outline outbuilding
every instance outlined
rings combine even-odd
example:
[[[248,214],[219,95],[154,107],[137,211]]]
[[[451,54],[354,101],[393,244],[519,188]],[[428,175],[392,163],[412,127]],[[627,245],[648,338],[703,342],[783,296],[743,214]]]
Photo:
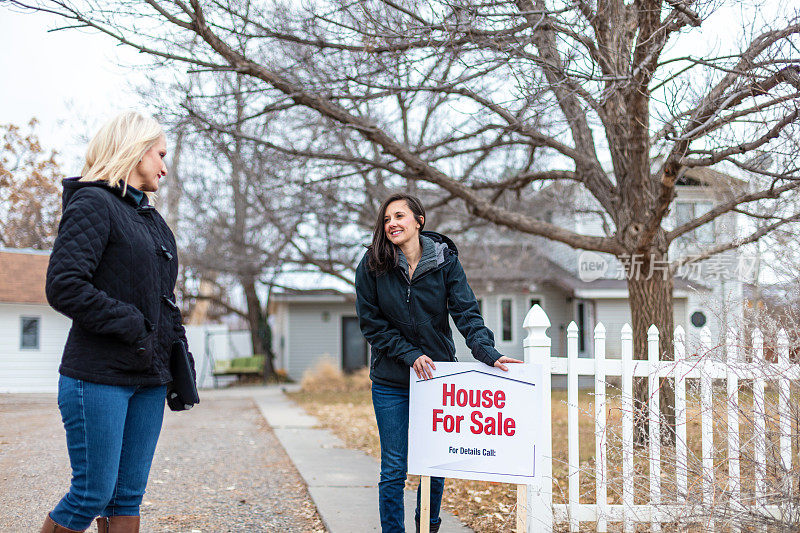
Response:
[[[48,304],[45,295],[45,280],[50,251],[22,249],[0,249],[0,393],[15,392],[57,392],[58,368],[71,321],[51,308]]]

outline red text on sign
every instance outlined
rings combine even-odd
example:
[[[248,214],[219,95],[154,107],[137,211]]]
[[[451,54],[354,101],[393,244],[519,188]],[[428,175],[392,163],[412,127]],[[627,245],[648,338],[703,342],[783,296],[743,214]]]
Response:
[[[471,415],[472,424],[469,428],[473,434],[499,435],[512,436],[515,434],[515,422],[513,418],[504,418],[502,413],[498,412],[496,416],[488,416],[484,419],[483,414],[479,411],[473,411]]]
[[[454,415],[443,415],[443,409],[433,409],[433,432],[437,431],[437,427],[440,423],[445,432],[450,433],[454,431],[458,434],[461,430],[461,423],[464,419],[464,416],[460,415],[452,416]]]
[[[456,406],[464,407],[468,405],[471,407],[481,407],[485,408],[494,407],[500,409],[505,406],[505,393],[501,390],[496,391],[476,389],[469,390],[463,389],[456,389],[454,384],[448,384],[444,383],[442,401],[443,406]]]

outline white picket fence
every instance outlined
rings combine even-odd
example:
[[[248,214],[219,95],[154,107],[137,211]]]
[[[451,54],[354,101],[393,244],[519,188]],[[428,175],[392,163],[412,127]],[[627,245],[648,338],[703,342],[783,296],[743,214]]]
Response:
[[[685,333],[679,325],[675,332],[675,361],[659,361],[659,332],[654,325],[649,330],[647,360],[633,360],[632,329],[626,323],[621,332],[622,359],[605,359],[606,332],[602,323],[597,324],[594,333],[594,359],[578,359],[578,328],[573,321],[567,329],[567,357],[551,357],[550,339],[544,332],[551,325],[543,309],[536,304],[526,316],[523,326],[528,331],[524,346],[525,362],[545,364],[543,390],[550,390],[551,374],[567,374],[568,389],[568,504],[554,504],[552,489],[552,427],[548,423],[542,432],[542,483],[529,487],[530,531],[552,531],[557,524],[568,523],[569,531],[577,531],[581,522],[594,523],[597,531],[607,531],[609,523],[621,523],[625,532],[634,531],[637,524],[650,524],[651,531],[660,531],[663,523],[697,522],[700,516],[711,517],[713,506],[725,506],[731,514],[754,513],[778,519],[798,509],[771,503],[775,495],[766,494],[767,464],[773,459],[780,462],[777,471],[785,473],[784,495],[791,494],[790,473],[792,465],[792,422],[790,410],[790,382],[800,379],[800,365],[790,363],[787,335],[782,329],[777,342],[778,359],[776,363],[765,362],[762,334],[754,331],[751,357],[747,358],[734,339],[727,339],[726,360],[721,360],[706,327],[701,334],[701,355],[687,358]],[[608,504],[608,466],[609,456],[606,389],[607,379],[613,376],[620,380],[622,503]],[[662,499],[661,418],[659,414],[659,382],[665,378],[675,378],[675,444],[669,455],[674,461],[674,493]],[[594,376],[595,462],[594,472],[581,471],[579,462],[578,401],[578,375]],[[701,481],[690,488],[687,443],[687,379],[700,379]],[[754,492],[742,500],[740,468],[740,415],[745,412],[739,403],[739,380],[752,380],[753,407],[746,412],[752,429],[752,454],[746,456],[756,471]],[[712,380],[726,380],[727,428],[727,481],[723,488],[715,485],[715,469],[720,467],[719,457],[715,454]],[[634,449],[633,377],[648,377],[649,440],[645,448]],[[777,382],[779,443],[775,453],[768,454],[769,440],[764,388],[767,382]],[[647,503],[634,502],[634,453],[649,455],[649,495]],[[595,503],[580,503],[579,477],[587,475],[595,477]],[[727,530],[738,530],[737,519],[716,527]],[[703,531],[713,531],[715,526],[713,517],[701,524]],[[545,393],[544,410],[551,413],[551,396]],[[645,488],[636,493],[640,501]]]

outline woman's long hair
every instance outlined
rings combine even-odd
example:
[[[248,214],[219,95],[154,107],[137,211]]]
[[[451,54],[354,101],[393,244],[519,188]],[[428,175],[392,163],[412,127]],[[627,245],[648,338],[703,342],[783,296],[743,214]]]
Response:
[[[411,211],[415,219],[420,225],[420,232],[424,227],[425,211],[419,199],[412,195],[405,193],[395,193],[386,198],[379,209],[373,232],[372,242],[367,248],[368,268],[381,275],[397,265],[397,247],[387,238],[384,227],[384,219],[388,205],[395,201],[404,200]]]
[[[104,181],[113,187],[118,187],[122,184],[123,195],[127,189],[128,179],[144,155],[164,133],[162,128],[156,120],[135,111],[128,111],[118,115],[105,124],[90,142],[87,151],[81,181]]]

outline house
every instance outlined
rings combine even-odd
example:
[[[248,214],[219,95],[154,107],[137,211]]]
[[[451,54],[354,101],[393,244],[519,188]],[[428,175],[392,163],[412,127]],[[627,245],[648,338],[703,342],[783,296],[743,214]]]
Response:
[[[593,357],[592,331],[599,321],[606,327],[606,352],[608,357],[620,357],[620,334],[623,324],[631,322],[627,283],[623,267],[617,259],[608,255],[575,250],[563,244],[501,228],[483,228],[455,237],[460,258],[480,305],[485,322],[494,333],[498,350],[505,355],[522,358],[523,319],[533,304],[540,304],[551,319],[552,354],[566,354],[566,328],[573,319],[579,327],[579,352],[581,357]],[[366,349],[358,328],[353,294],[324,290],[292,291],[274,297],[274,345],[277,367],[287,369],[292,378],[297,379],[325,353],[348,369],[367,364]],[[674,279],[673,296],[673,317],[675,326],[681,325],[686,332],[689,350],[697,345],[701,328],[707,325],[716,339],[742,321],[743,282],[749,274],[746,261],[736,249],[681,268]],[[746,188],[747,183],[711,169],[688,169],[676,184],[676,200],[664,222],[667,229],[675,228]],[[540,195],[536,208],[546,220],[584,234],[607,235],[608,223],[600,218],[595,202],[574,185],[560,186]],[[687,255],[695,257],[716,243],[727,242],[737,235],[736,214],[728,213],[674,241],[670,249],[670,258]],[[458,358],[469,361],[469,350],[453,325]],[[587,274],[583,267],[599,263],[603,272]],[[447,223],[437,225],[446,233]],[[576,207],[585,214],[575,216]]]
[[[304,290],[288,290],[271,295],[270,309],[275,367],[286,370],[289,377],[299,381],[306,370],[310,369],[323,357],[333,358],[345,372],[355,370],[368,365],[368,348],[365,340],[361,334],[355,308],[355,295],[332,289]]]
[[[566,327],[573,319],[579,327],[579,351],[581,357],[592,357],[591,331],[599,321],[606,327],[606,352],[609,357],[620,357],[620,334],[623,324],[631,322],[625,267],[614,256],[572,249],[567,245],[496,228],[460,245],[462,261],[476,295],[485,301],[484,317],[488,326],[495,331],[499,348],[509,355],[522,354],[521,323],[532,303],[541,303],[553,324],[550,331],[554,355],[566,353]],[[743,283],[752,275],[753,262],[735,249],[704,260],[687,264],[678,270],[673,280],[673,326],[681,325],[687,333],[687,345],[690,350],[698,347],[701,328],[708,326],[714,339],[721,340],[724,334],[742,324]],[[687,169],[676,185],[676,197],[663,223],[667,230],[673,229],[711,209],[715,205],[746,190],[748,183],[711,169]],[[558,184],[539,193],[535,207],[547,221],[586,235],[605,236],[612,232],[594,199],[578,186]],[[670,260],[680,257],[697,257],[712,246],[734,240],[738,233],[736,213],[727,213],[672,242],[669,251]]]
[[[45,299],[45,281],[49,252],[30,250],[0,249],[0,329],[0,392],[57,392],[58,368],[71,321],[51,308]]]
[[[552,247],[552,243],[536,238],[527,243],[491,245],[461,245],[460,257],[471,286],[478,299],[486,325],[494,332],[496,346],[502,354],[518,358],[522,357],[524,332],[522,325],[526,314],[534,304],[539,304],[547,313],[552,325],[548,333],[551,339],[551,353],[555,356],[566,354],[567,326],[574,320],[578,326],[579,357],[593,357],[592,331],[600,320],[606,328],[606,351],[608,358],[621,355],[620,334],[623,324],[631,322],[626,280],[622,279],[603,278],[587,281],[578,275],[580,253],[573,253],[574,262],[573,270],[569,270],[539,251]],[[675,278],[673,294],[674,323],[686,328],[689,321],[690,298],[697,294],[706,294],[710,289],[700,284]],[[457,353],[470,353],[462,339],[456,335]]]
[[[20,393],[57,392],[58,382],[58,370],[65,342],[72,323],[70,319],[52,309],[47,302],[45,294],[45,281],[50,251],[11,249],[0,248],[0,328],[0,393]],[[190,349],[194,354],[198,375],[198,387],[210,387],[214,385],[209,353],[221,359],[239,355],[235,350],[241,343],[232,338],[227,326],[203,324],[194,326],[187,326],[186,331]]]

